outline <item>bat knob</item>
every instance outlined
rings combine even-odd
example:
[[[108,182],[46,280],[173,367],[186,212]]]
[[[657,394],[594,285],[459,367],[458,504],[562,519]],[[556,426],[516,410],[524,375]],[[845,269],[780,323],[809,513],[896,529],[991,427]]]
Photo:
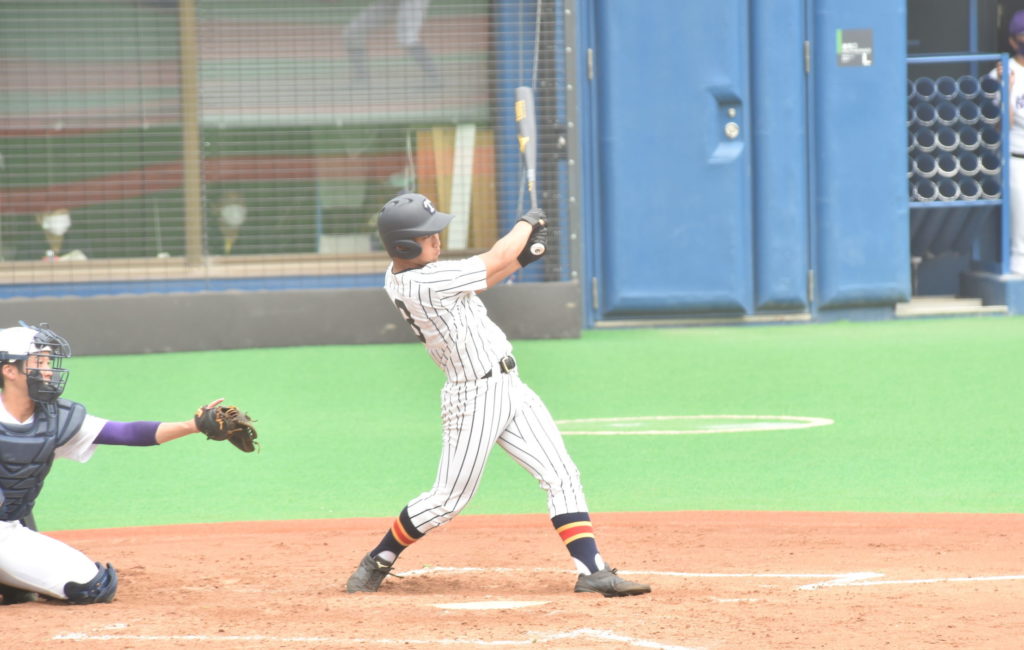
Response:
[[[536,256],[540,256],[544,254],[546,249],[546,245],[539,243],[534,243],[530,248],[530,253]]]

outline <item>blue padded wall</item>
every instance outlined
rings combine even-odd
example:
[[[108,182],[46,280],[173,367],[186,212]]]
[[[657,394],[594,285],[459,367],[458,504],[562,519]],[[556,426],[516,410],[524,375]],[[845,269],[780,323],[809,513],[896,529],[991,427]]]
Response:
[[[758,311],[804,311],[808,309],[808,271],[810,260],[808,204],[807,125],[807,77],[804,71],[805,2],[779,3],[756,2],[751,6],[751,61],[753,190],[755,298]]]
[[[749,30],[746,1],[738,0],[683,2],[676,0],[605,0],[592,5],[595,13],[597,125],[595,142],[583,145],[598,147],[597,177],[586,180],[597,184],[598,202],[591,205],[593,252],[599,259],[601,317],[623,317],[701,312],[744,313],[752,308],[749,174],[748,91]]]
[[[582,183],[593,190],[584,208],[588,289],[594,288],[587,321],[683,317],[809,314],[812,318],[833,318],[858,309],[871,318],[892,316],[894,304],[909,299],[911,291],[909,224],[906,177],[906,20],[904,3],[887,0],[803,0],[789,3],[745,2],[738,0],[597,0],[581,4],[581,22],[590,27],[595,61],[593,78],[578,76],[579,85],[589,90],[582,145],[588,164]]]
[[[814,54],[812,66],[813,174],[814,192],[815,264],[820,309],[890,305],[910,298],[909,227],[906,181],[906,20],[904,3],[890,0],[815,0],[811,8]],[[870,65],[839,65],[839,30],[871,30]]]

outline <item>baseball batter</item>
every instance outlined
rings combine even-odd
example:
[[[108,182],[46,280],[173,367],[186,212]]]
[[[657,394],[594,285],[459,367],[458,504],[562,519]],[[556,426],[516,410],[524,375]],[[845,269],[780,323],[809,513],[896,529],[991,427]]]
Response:
[[[24,325],[0,330],[0,512],[0,595],[6,605],[36,600],[38,595],[79,604],[112,602],[118,585],[117,573],[111,564],[95,563],[79,551],[55,539],[35,531],[32,510],[55,458],[67,458],[81,462],[89,460],[98,445],[157,445],[198,431],[194,419],[181,422],[119,422],[88,415],[83,405],[60,398],[69,374],[61,364],[70,354],[69,343],[44,325],[33,327]],[[214,408],[222,400],[216,400],[204,408]]]
[[[443,434],[441,458],[433,487],[406,504],[378,545],[363,558],[347,583],[347,592],[375,592],[390,572],[399,554],[429,531],[451,520],[467,505],[477,489],[490,451],[496,443],[537,480],[547,493],[548,509],[554,528],[564,542],[579,572],[574,591],[599,593],[608,597],[648,593],[651,587],[622,579],[605,563],[598,550],[577,467],[568,454],[559,431],[542,400],[521,380],[511,345],[504,333],[489,317],[477,294],[504,280],[514,272],[539,258],[529,251],[533,243],[547,243],[544,213],[532,209],[486,252],[460,261],[440,261],[440,233],[454,217],[438,211],[424,195],[409,193],[389,201],[378,214],[378,231],[392,261],[385,273],[385,289],[390,299],[446,376],[441,398]]]
[[[1010,272],[1017,275],[1024,275],[1024,9],[1013,14],[1008,25],[1009,41],[1013,54],[1009,61],[1009,78],[1010,152],[1009,162],[1011,191],[1010,196]],[[1001,79],[1002,71],[1001,63],[989,75]]]

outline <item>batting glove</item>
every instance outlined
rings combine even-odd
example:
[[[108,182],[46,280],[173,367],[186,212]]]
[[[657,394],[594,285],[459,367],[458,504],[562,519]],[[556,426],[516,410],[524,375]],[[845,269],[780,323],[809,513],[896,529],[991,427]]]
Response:
[[[539,259],[545,254],[547,246],[547,225],[541,225],[536,227],[517,259],[521,267],[525,267],[529,264]]]
[[[540,226],[544,226],[546,223],[546,215],[540,208],[533,208],[523,215],[519,217],[518,221],[523,221],[529,224],[535,231]]]

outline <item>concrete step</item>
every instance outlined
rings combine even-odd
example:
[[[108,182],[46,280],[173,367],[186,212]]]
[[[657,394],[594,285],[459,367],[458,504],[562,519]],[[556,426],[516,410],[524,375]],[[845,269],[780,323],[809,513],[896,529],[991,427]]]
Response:
[[[915,296],[911,301],[904,303],[898,303],[895,308],[895,316],[903,318],[937,316],[973,315],[997,315],[1009,313],[1008,307],[1004,305],[983,305],[981,299],[975,298],[964,298],[948,295],[940,296]]]

